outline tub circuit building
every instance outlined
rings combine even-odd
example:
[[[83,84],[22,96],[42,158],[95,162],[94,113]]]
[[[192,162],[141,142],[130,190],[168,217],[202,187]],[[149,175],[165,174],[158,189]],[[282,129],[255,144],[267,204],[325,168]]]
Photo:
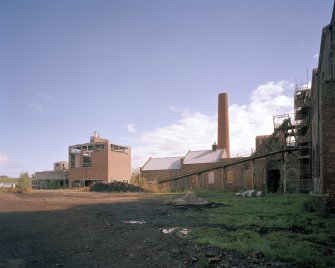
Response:
[[[69,187],[76,187],[89,186],[95,182],[112,182],[114,181],[129,182],[131,177],[131,148],[127,146],[118,145],[110,143],[109,140],[100,137],[98,133],[94,131],[94,135],[90,138],[90,142],[81,144],[71,145],[68,150],[69,162]]]

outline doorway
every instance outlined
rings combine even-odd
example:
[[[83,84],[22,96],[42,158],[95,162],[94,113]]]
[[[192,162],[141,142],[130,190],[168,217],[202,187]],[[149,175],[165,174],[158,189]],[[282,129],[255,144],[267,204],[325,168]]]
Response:
[[[274,193],[278,191],[280,180],[280,170],[276,169],[272,169],[274,170],[268,170],[267,187],[268,192]]]

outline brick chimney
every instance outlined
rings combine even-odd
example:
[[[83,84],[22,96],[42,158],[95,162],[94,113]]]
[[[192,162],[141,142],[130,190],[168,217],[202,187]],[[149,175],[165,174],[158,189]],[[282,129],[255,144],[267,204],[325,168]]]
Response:
[[[220,93],[218,97],[218,143],[217,148],[220,149],[224,149],[226,153],[226,157],[230,159],[230,153],[229,132],[229,126],[228,105],[228,94],[226,93]]]

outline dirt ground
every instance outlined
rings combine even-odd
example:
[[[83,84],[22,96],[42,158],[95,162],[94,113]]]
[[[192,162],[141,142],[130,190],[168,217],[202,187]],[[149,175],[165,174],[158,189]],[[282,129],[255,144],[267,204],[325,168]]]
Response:
[[[69,191],[71,190],[53,191],[36,191],[29,193],[0,193],[0,267],[205,267],[206,262],[211,262],[210,267],[289,267],[279,263],[268,263],[256,254],[248,256],[242,256],[235,252],[229,252],[198,245],[185,237],[188,231],[196,227],[196,223],[187,221],[183,214],[186,210],[181,210],[165,202],[176,197],[175,195],[161,195],[145,193],[97,193]]]

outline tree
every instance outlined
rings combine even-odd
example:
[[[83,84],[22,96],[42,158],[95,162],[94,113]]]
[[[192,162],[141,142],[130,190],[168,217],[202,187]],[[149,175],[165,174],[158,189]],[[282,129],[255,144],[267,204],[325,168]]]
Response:
[[[133,168],[131,175],[131,183],[136,185],[143,186],[144,184],[144,179],[140,177],[140,169],[138,168],[134,169]]]
[[[28,172],[21,172],[19,176],[17,188],[19,192],[23,192],[28,191],[31,189],[31,181]]]
[[[136,184],[138,183],[139,175],[139,168],[133,168],[131,174],[131,182],[132,184]]]

